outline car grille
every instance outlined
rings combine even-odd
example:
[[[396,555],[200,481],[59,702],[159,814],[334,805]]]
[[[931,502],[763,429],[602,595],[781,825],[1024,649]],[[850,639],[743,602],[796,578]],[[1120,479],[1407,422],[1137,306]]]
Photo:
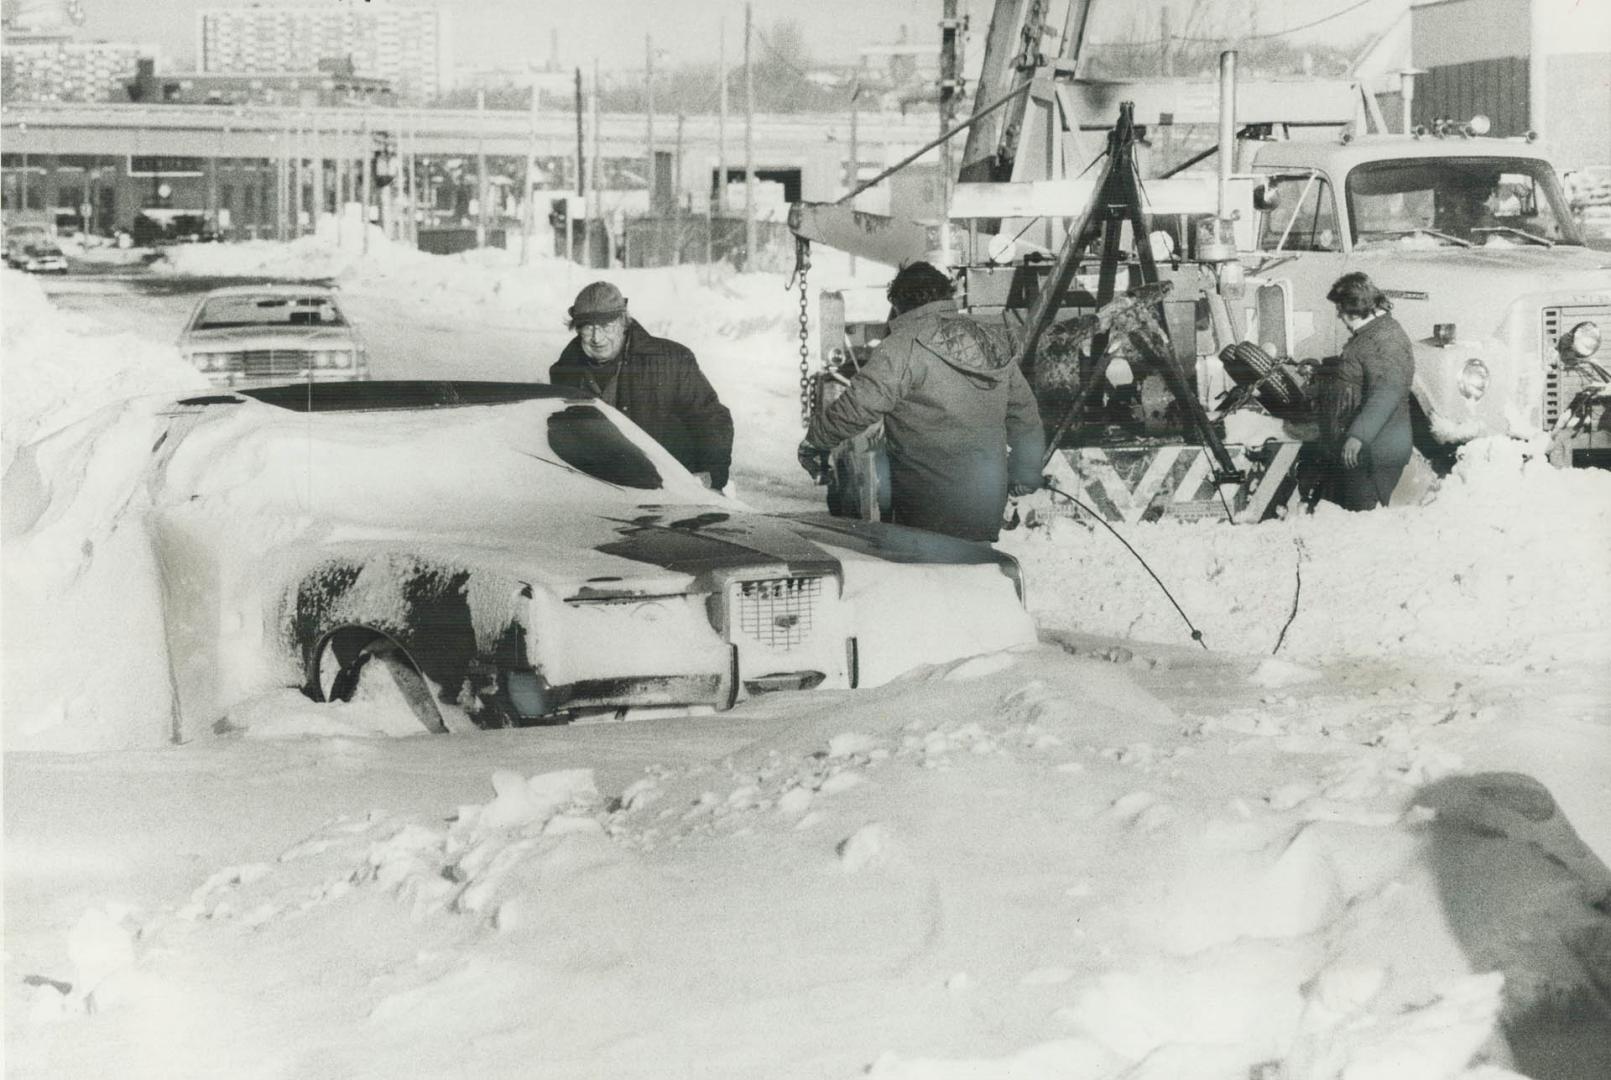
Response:
[[[268,349],[264,350],[247,350],[229,354],[229,370],[255,378],[273,378],[299,375],[314,366],[315,353],[307,350]]]
[[[1564,367],[1557,345],[1560,337],[1580,322],[1591,321],[1598,323],[1603,331],[1611,331],[1611,307],[1603,305],[1544,308],[1542,313],[1543,351],[1546,366],[1543,408],[1543,425],[1546,430],[1552,429],[1559,419],[1562,411],[1591,380],[1585,369]]]
[[[823,579],[819,577],[788,577],[740,582],[732,586],[732,633],[773,652],[787,653],[811,641],[823,592]]]

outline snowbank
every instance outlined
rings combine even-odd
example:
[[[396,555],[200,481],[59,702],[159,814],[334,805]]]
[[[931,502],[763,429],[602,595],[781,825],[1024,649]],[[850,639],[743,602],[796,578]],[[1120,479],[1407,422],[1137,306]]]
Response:
[[[1323,503],[1314,515],[1250,526],[1210,523],[1161,523],[1117,528],[1165,584],[1212,650],[1257,654],[1312,660],[1349,656],[1434,657],[1458,663],[1523,663],[1539,665],[1611,655],[1611,627],[1603,601],[1611,592],[1611,472],[1551,469],[1537,445],[1496,438],[1464,447],[1455,470],[1429,493],[1422,505],[1354,514]],[[1006,534],[1004,545],[1025,563],[1033,610],[1043,624],[1144,640],[1189,642],[1189,628],[1139,562],[1103,527],[1055,517],[1048,526]]]
[[[170,343],[152,341],[132,334],[111,336],[95,333],[86,320],[64,316],[48,299],[36,279],[8,268],[0,271],[1,308],[0,321],[0,382],[6,390],[0,402],[3,454],[0,471],[8,467],[18,447],[89,415],[107,404],[144,392],[183,392],[208,386],[206,382]]]

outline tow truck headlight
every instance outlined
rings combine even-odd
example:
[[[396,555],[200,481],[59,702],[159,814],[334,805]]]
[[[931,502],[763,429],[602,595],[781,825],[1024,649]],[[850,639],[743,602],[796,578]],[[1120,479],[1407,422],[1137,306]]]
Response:
[[[1487,366],[1479,359],[1473,358],[1466,362],[1460,374],[1458,384],[1461,394],[1469,400],[1476,401],[1482,398],[1488,387],[1490,375]]]
[[[1588,359],[1598,351],[1601,341],[1601,333],[1597,323],[1585,321],[1575,325],[1559,339],[1558,346],[1563,356],[1578,359]]]

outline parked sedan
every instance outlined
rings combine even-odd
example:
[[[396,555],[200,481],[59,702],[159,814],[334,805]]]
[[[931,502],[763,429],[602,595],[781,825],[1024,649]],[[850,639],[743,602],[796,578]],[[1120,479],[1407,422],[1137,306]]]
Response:
[[[346,316],[333,289],[316,286],[267,285],[226,287],[210,292],[198,303],[178,341],[181,352],[217,386],[252,387],[297,380],[312,382],[348,381],[368,378],[368,361],[363,339]]]
[[[68,272],[68,263],[62,250],[54,244],[49,242],[28,245],[25,249],[20,262],[20,268],[30,273],[60,273],[64,274]]]
[[[613,408],[579,393],[538,384],[368,381],[343,384],[301,384],[210,395],[164,405],[151,483],[153,549],[161,566],[173,679],[185,725],[211,724],[252,695],[295,684],[315,700],[375,699],[365,686],[403,702],[429,730],[550,724],[655,711],[720,711],[761,693],[872,687],[911,669],[1035,641],[1016,561],[991,547],[901,527],[814,514],[763,515],[706,488],[659,445]]]

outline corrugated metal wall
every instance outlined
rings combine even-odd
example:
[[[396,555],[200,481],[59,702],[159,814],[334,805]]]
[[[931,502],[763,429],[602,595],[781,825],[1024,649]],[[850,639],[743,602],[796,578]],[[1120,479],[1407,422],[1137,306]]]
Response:
[[[1429,68],[1417,81],[1412,117],[1416,124],[1430,125],[1435,118],[1466,120],[1479,113],[1489,116],[1492,126],[1489,134],[1497,136],[1523,135],[1530,127],[1529,61],[1523,57],[1502,57]]]

